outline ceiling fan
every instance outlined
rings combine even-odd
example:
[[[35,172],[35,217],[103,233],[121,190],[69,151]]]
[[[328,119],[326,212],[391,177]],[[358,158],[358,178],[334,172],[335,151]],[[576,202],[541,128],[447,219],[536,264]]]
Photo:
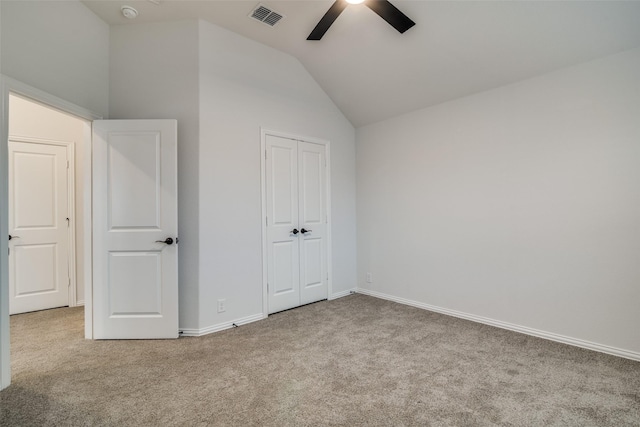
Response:
[[[336,0],[333,4],[321,19],[306,40],[320,40],[333,23],[349,4],[356,4],[363,3],[391,25],[399,32],[403,33],[416,24],[387,0]]]

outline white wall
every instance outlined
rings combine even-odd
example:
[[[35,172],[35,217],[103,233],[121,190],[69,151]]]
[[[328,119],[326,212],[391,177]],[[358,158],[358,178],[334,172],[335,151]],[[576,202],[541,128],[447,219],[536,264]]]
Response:
[[[199,255],[198,251],[199,231],[199,184],[198,167],[199,159],[198,50],[198,24],[195,20],[170,23],[111,26],[110,77],[110,119],[178,119],[178,158],[179,270],[180,328],[198,328],[199,279],[198,274]]]
[[[631,352],[633,357],[640,357],[640,309],[640,198],[640,50],[633,50],[360,128],[357,132],[358,238],[359,287],[367,291],[556,334]],[[372,272],[373,284],[365,283],[365,272]]]
[[[84,140],[85,122],[75,117],[17,96],[11,95],[10,100],[9,129],[9,135],[14,136],[58,141],[71,142],[75,158],[75,213],[74,217],[76,253],[79,255],[76,259],[76,298],[79,303],[84,304],[84,262],[82,255],[84,251],[84,217],[83,213],[85,185],[83,180],[84,172],[83,167],[84,161],[83,146]]]
[[[331,147],[333,295],[354,288],[356,283],[355,212],[355,132],[351,125],[298,61],[291,56],[206,22],[200,22],[200,237],[200,325],[207,327],[262,313],[262,297],[260,127],[330,141]],[[216,300],[226,298],[226,313],[217,313]]]
[[[108,110],[108,60],[109,26],[81,3],[77,1],[55,2],[47,1],[0,1],[2,11],[1,32],[2,54],[1,73],[29,85],[85,108],[106,117]]]

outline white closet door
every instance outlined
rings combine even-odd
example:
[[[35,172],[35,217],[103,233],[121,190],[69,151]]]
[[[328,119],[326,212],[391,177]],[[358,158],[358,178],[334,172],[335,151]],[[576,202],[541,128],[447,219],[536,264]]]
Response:
[[[280,311],[300,305],[300,285],[299,242],[298,211],[298,164],[297,141],[276,136],[268,135],[266,141],[267,158],[266,164],[267,236],[268,290],[270,313]]]
[[[300,304],[306,304],[327,298],[328,292],[327,261],[327,242],[326,186],[326,151],[324,145],[317,144],[300,141],[298,144],[299,188],[300,262]]]
[[[266,217],[268,305],[269,314],[324,299],[328,297],[327,260],[326,169],[326,151],[325,146],[272,135],[266,135],[266,165],[265,169],[266,201]]]

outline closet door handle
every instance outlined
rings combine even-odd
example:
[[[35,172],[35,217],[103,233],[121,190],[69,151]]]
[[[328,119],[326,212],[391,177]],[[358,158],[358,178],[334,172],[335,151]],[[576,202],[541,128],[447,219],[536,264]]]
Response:
[[[296,235],[300,232],[298,230],[294,228],[292,231],[289,232],[293,234]]]
[[[311,230],[307,230],[304,228],[303,228],[299,231],[303,234],[308,233],[313,231]]]
[[[160,243],[164,243],[168,245],[172,245],[174,241],[171,237],[169,237],[164,240],[158,240],[155,242]]]
[[[20,236],[16,236],[8,235],[8,239],[9,241],[13,239],[17,239],[21,237]]]

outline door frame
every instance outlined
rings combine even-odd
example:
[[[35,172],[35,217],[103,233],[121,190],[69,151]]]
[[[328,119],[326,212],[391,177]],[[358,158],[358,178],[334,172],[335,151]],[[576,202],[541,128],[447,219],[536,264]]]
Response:
[[[263,315],[266,319],[268,315],[268,292],[267,288],[268,274],[267,249],[267,227],[266,220],[267,216],[266,181],[266,139],[268,135],[299,141],[317,144],[325,146],[326,152],[326,164],[325,191],[327,215],[327,265],[328,283],[327,298],[332,299],[332,244],[331,193],[331,170],[330,141],[322,139],[278,131],[261,127],[261,148],[260,152],[261,164],[261,203],[262,211],[261,222],[262,244],[262,261]]]
[[[68,165],[67,185],[68,213],[68,217],[72,226],[68,226],[67,234],[68,244],[68,261],[67,265],[69,276],[70,284],[68,288],[68,306],[73,307],[78,305],[77,298],[76,258],[76,239],[75,196],[75,156],[74,143],[70,141],[60,141],[15,135],[9,135],[8,140],[15,142],[45,145],[62,146],[66,148]]]
[[[83,142],[84,155],[83,162],[83,176],[78,178],[82,179],[89,185],[85,186],[83,209],[84,218],[83,227],[85,238],[85,248],[82,255],[85,267],[84,279],[85,287],[85,338],[89,339],[93,338],[92,310],[91,217],[91,121],[104,118],[91,111],[41,90],[6,76],[0,74],[0,390],[9,386],[11,378],[10,365],[10,336],[8,262],[8,139],[9,97],[10,93],[23,97],[73,115],[86,121]]]

